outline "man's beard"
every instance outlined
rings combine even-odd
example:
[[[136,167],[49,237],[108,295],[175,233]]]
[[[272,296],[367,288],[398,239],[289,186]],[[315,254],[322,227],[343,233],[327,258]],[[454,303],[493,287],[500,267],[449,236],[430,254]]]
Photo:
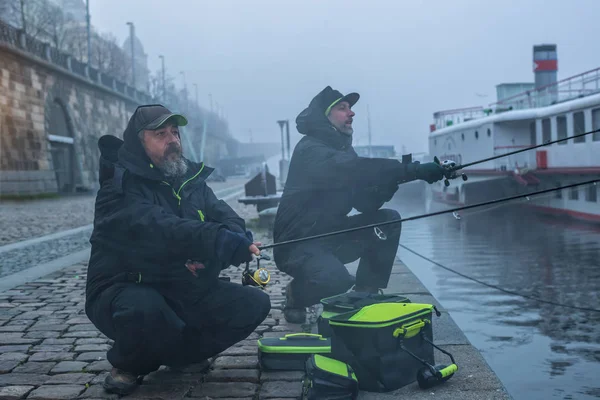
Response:
[[[183,157],[182,158],[181,148],[173,146],[168,148],[162,161],[159,167],[162,171],[165,176],[168,177],[174,178],[183,176],[188,170],[188,166]],[[169,159],[170,153],[176,153],[177,157],[175,160]]]

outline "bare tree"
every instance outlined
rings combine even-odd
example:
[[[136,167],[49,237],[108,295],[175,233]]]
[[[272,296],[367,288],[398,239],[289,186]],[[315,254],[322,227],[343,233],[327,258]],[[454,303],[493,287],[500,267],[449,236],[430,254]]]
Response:
[[[8,14],[13,16],[12,23],[17,23],[19,28],[32,38],[52,43],[58,47],[64,38],[65,25],[67,21],[60,8],[52,4],[47,0],[3,0],[3,7]],[[21,18],[14,18],[17,14]]]
[[[131,62],[123,51],[118,45],[115,36],[109,33],[105,33],[98,35],[94,35],[92,47],[92,65],[96,66],[101,72],[112,76],[126,83],[131,66]]]

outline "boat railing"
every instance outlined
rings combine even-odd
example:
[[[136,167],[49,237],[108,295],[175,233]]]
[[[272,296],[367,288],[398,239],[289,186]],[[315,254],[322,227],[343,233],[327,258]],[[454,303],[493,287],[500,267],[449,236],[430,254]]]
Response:
[[[528,90],[491,104],[489,106],[497,112],[542,107],[586,96],[596,93],[600,93],[600,67],[544,86],[539,87],[532,90]]]

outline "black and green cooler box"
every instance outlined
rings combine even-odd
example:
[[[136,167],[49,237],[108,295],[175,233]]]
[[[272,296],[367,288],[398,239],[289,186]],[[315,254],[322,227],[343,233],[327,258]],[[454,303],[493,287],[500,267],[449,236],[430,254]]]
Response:
[[[283,337],[275,338],[262,338],[258,340],[258,352],[259,364],[263,370],[295,370],[304,371],[306,362],[309,356],[313,354],[324,354],[328,355],[331,351],[331,338],[324,338],[320,335],[307,333],[295,333],[293,334],[288,334]]]
[[[379,303],[390,303],[394,302],[401,303],[410,303],[411,301],[405,296],[398,294],[377,294],[353,291],[322,299],[320,302],[323,306],[323,311],[317,321],[318,333],[324,337],[331,337],[331,329],[328,322],[331,318],[340,314],[356,310],[368,305]]]
[[[304,381],[303,392],[303,400],[353,400],[357,398],[359,389],[357,378],[352,368],[348,365],[340,361],[318,354],[310,356],[306,362],[306,377]]]
[[[441,315],[434,305],[415,303],[378,303],[332,317],[329,322],[332,332],[331,342],[332,346],[330,357],[349,364],[355,371],[361,391],[384,392],[394,390],[416,381],[418,371],[424,364],[409,354],[404,348],[428,363],[434,364],[432,321],[432,312]]]

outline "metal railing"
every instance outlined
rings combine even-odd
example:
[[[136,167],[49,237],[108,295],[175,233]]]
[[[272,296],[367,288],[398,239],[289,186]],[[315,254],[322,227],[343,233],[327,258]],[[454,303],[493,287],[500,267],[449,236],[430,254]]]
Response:
[[[502,110],[511,110],[526,109],[546,106],[586,96],[600,92],[600,68],[597,68],[535,89],[526,91],[489,105],[497,111]]]
[[[86,63],[82,63],[75,59],[69,54],[60,51],[49,44],[31,37],[26,34],[20,29],[11,26],[0,20],[0,43],[28,53],[42,61],[50,63],[84,79],[130,98],[137,103],[143,102],[148,104],[154,101],[150,94],[138,90],[115,78],[100,72]]]

